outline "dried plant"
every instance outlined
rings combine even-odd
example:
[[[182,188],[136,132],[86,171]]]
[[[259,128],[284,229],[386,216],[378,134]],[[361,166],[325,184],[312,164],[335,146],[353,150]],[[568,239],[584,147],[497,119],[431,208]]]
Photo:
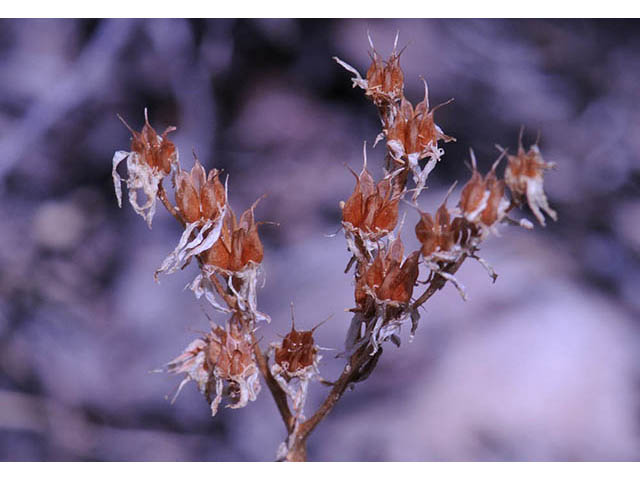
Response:
[[[367,169],[366,144],[363,169],[355,176],[355,191],[342,203],[342,225],[350,257],[345,273],[353,268],[355,283],[353,315],[341,357],[348,359],[340,377],[330,383],[322,378],[319,371],[320,349],[313,338],[314,329],[297,331],[292,317],[291,331],[263,351],[255,333],[271,318],[258,310],[257,294],[263,249],[254,215],[258,200],[237,219],[229,203],[227,184],[223,186],[218,169],[207,172],[197,159],[190,173],[182,169],[175,145],[166,137],[175,127],[168,127],[161,136],[150,126],[145,109],[145,123],[140,133],[125,124],[132,134],[131,152],[117,151],[113,159],[113,177],[117,201],[121,204],[121,180],[116,167],[127,159],[129,202],[151,227],[157,198],[185,229],[177,245],[154,274],[171,274],[195,260],[200,270],[189,286],[197,298],[204,296],[212,307],[228,317],[222,326],[212,322],[208,334],[193,341],[179,356],[166,365],[166,371],[184,376],[177,393],[192,379],[209,402],[213,416],[224,399],[229,408],[241,408],[258,397],[261,376],[276,403],[288,435],[276,453],[279,460],[306,461],[306,440],[318,424],[328,415],[349,386],[366,379],[374,369],[388,339],[400,347],[400,328],[409,323],[412,337],[418,326],[421,306],[450,280],[465,299],[465,289],[455,275],[467,257],[480,261],[495,282],[497,274],[478,254],[482,242],[503,223],[533,228],[531,221],[511,219],[508,214],[526,201],[539,223],[544,226],[543,211],[556,221],[556,212],[549,207],[543,188],[543,172],[554,165],[543,160],[536,142],[525,152],[520,134],[516,155],[510,155],[505,147],[487,174],[479,173],[474,152],[470,151],[471,177],[463,187],[456,207],[446,206],[456,184],[453,185],[434,215],[420,210],[417,201],[432,171],[444,156],[443,144],[456,139],[445,134],[434,120],[435,109],[429,106],[427,81],[423,79],[425,90],[424,99],[414,107],[404,95],[404,75],[401,68],[396,36],[393,52],[384,62],[370,41],[372,62],[364,79],[352,65],[334,57],[339,64],[353,74],[353,86],[362,89],[378,110],[382,128],[375,142],[385,141],[386,167],[378,183]],[[406,254],[400,237],[399,210],[401,201],[412,204],[420,216],[414,230],[420,249]],[[303,411],[310,383],[314,382],[331,387],[320,407],[307,418]],[[170,177],[175,191],[175,205],[170,201],[163,186],[164,177]],[[497,170],[503,157],[507,157],[504,179],[499,179]],[[140,206],[135,195],[142,189],[147,201]],[[415,186],[410,190],[406,187],[411,176]],[[411,203],[403,199],[411,192]],[[421,271],[426,280],[418,281]]]

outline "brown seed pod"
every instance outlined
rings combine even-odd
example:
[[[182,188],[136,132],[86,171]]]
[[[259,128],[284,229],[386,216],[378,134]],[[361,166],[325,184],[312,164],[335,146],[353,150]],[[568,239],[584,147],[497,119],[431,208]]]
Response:
[[[415,228],[416,237],[421,242],[421,254],[426,258],[437,252],[450,252],[455,244],[456,232],[446,205],[447,198],[453,188],[452,187],[441,205],[436,212],[435,221],[430,213],[420,211],[420,219]]]
[[[511,191],[515,201],[520,203],[525,195],[529,206],[541,225],[546,226],[542,210],[555,221],[558,215],[549,205],[544,190],[543,181],[544,171],[555,167],[554,163],[544,161],[541,154],[537,143],[530,146],[529,150],[525,151],[521,141],[523,132],[521,128],[518,144],[518,150],[516,155],[508,155],[508,164],[505,170],[505,182]]]
[[[387,301],[405,304],[409,302],[418,276],[418,270],[419,252],[415,252],[403,260],[403,252],[404,248],[401,241],[399,237],[386,248],[379,249],[372,263],[368,265],[359,277],[356,284],[355,296],[356,302],[362,310],[366,307],[367,296],[372,294],[380,301]]]
[[[395,228],[398,220],[398,208],[401,195],[395,191],[391,178],[387,176],[376,185],[366,168],[366,152],[365,154],[365,164],[359,176],[351,170],[356,179],[356,185],[352,194],[344,204],[342,211],[343,217],[343,224],[345,228],[371,240],[379,239]]]
[[[165,174],[169,174],[173,163],[177,162],[177,153],[174,143],[167,139],[168,134],[176,130],[176,127],[172,126],[167,127],[160,137],[149,123],[147,111],[145,108],[145,124],[140,132],[133,130],[123,118],[119,114],[118,117],[132,134],[131,151],[137,154],[142,161],[151,167],[157,169]]]
[[[205,170],[196,158],[196,162],[190,173],[180,170],[176,174],[175,178],[176,190],[175,196],[177,206],[187,223],[192,223],[200,220],[204,221],[216,219],[226,204],[226,197],[225,190],[219,179],[220,172],[216,169],[212,169],[207,177]]]
[[[402,98],[398,114],[395,118],[387,133],[387,139],[392,150],[398,156],[417,155],[423,159],[431,147],[435,147],[438,141],[442,140],[448,142],[456,139],[447,135],[434,123],[434,112],[441,107],[451,103],[452,99],[429,110],[428,90],[427,83],[423,79],[425,86],[425,96],[423,101],[416,105],[415,109],[407,98]]]
[[[205,263],[214,267],[231,272],[238,272],[242,270],[251,262],[258,264],[262,262],[263,256],[263,247],[258,234],[257,224],[254,218],[254,210],[259,200],[243,213],[238,222],[233,211],[228,206],[220,237],[212,247],[205,254]]]
[[[367,86],[365,94],[372,99],[373,103],[379,106],[394,102],[403,97],[404,75],[399,63],[400,56],[402,52],[396,54],[395,45],[393,51],[387,61],[383,61],[372,45],[372,49],[371,54],[372,62],[366,74]]]

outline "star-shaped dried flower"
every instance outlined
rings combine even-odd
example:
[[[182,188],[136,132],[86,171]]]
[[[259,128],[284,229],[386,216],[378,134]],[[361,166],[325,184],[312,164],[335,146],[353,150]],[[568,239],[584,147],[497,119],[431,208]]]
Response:
[[[170,173],[174,165],[178,164],[178,153],[174,144],[166,137],[170,132],[175,131],[175,127],[170,126],[159,136],[149,123],[147,111],[145,108],[145,124],[140,132],[133,130],[123,119],[119,117],[132,134],[131,151],[118,151],[114,154],[112,172],[115,191],[119,206],[121,207],[121,184],[122,180],[117,171],[119,164],[126,159],[127,163],[128,176],[126,182],[129,193],[129,200],[134,210],[146,220],[150,228],[155,211],[158,187],[163,178]],[[140,206],[137,200],[137,190],[142,190],[146,197],[146,202]]]

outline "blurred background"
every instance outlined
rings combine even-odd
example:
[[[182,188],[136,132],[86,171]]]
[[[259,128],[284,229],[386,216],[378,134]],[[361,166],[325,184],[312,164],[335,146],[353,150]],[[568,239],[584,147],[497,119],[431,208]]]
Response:
[[[350,391],[310,438],[309,458],[318,461],[537,460],[640,460],[640,371],[638,362],[640,297],[640,26],[637,21],[546,20],[1,20],[0,30],[0,460],[180,460],[227,461],[272,460],[285,433],[270,394],[264,388],[257,401],[240,410],[222,409],[215,418],[192,382],[172,406],[166,399],[181,378],[151,372],[174,357],[213,320],[225,320],[182,288],[197,274],[194,265],[155,284],[152,273],[180,238],[180,227],[163,209],[155,216],[152,232],[128,204],[118,209],[110,173],[113,151],[129,147],[129,133],[115,116],[119,113],[138,129],[148,106],[153,127],[179,126],[173,137],[182,154],[182,165],[190,168],[192,147],[206,166],[228,171],[232,207],[241,212],[263,193],[269,194],[256,211],[258,219],[281,223],[264,226],[266,285],[259,293],[259,305],[274,321],[261,329],[264,346],[289,330],[289,302],[295,302],[297,326],[310,327],[334,314],[316,334],[319,345],[341,349],[354,297],[350,276],[342,274],[348,257],[340,227],[339,201],[350,196],[355,182],[345,166],[361,167],[363,140],[371,146],[380,126],[375,110],[331,57],[337,55],[364,73],[369,66],[367,29],[385,59],[399,29],[406,94],[414,103],[422,100],[421,74],[428,79],[433,106],[454,96],[456,102],[437,112],[436,122],[459,141],[447,145],[444,160],[430,176],[430,189],[421,196],[421,208],[434,211],[453,180],[467,181],[468,147],[474,148],[484,172],[497,156],[496,143],[515,149],[520,125],[526,125],[526,145],[541,131],[541,152],[559,167],[547,175],[545,187],[560,220],[530,232],[503,225],[501,237],[487,240],[482,254],[501,275],[494,285],[479,264],[467,261],[458,275],[471,297],[464,303],[450,284],[427,304],[415,339],[410,344],[405,330],[400,350],[389,344],[373,376]],[[369,148],[369,168],[380,179],[385,147]],[[333,380],[343,365],[326,351],[320,371]],[[403,205],[407,218],[403,237],[411,248],[417,213]],[[327,387],[313,386],[307,413],[321,401]]]

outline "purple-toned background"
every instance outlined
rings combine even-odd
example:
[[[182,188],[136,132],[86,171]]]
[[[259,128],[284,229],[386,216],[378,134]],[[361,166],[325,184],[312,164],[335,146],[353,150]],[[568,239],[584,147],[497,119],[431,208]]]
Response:
[[[281,223],[262,227],[267,281],[258,302],[274,321],[260,331],[266,345],[289,328],[289,302],[295,302],[298,326],[311,326],[334,314],[316,333],[321,346],[341,347],[353,302],[351,279],[342,273],[348,259],[342,235],[327,237],[339,229],[339,201],[348,198],[355,182],[344,166],[360,167],[363,140],[371,145],[379,128],[376,112],[331,57],[336,54],[364,72],[368,66],[367,28],[382,55],[387,55],[399,28],[407,96],[415,102],[422,98],[421,74],[429,80],[432,105],[454,96],[457,101],[437,113],[438,123],[455,138],[421,198],[422,209],[435,210],[453,179],[467,180],[468,147],[474,147],[484,170],[496,157],[495,143],[514,148],[520,124],[527,126],[527,142],[542,132],[541,150],[559,169],[548,174],[546,188],[560,221],[531,232],[506,227],[486,244],[482,254],[501,275],[494,285],[479,264],[467,262],[458,275],[471,296],[465,304],[450,285],[429,302],[414,342],[387,348],[374,374],[348,394],[310,439],[309,458],[319,460],[639,460],[640,443],[639,333],[640,293],[640,24],[636,21],[497,20],[319,21],[277,20],[3,20],[0,27],[0,459],[11,460],[272,460],[285,433],[267,390],[243,410],[222,409],[215,419],[192,383],[172,406],[165,400],[180,378],[148,373],[174,357],[207,326],[206,311],[183,286],[195,275],[195,266],[155,284],[151,274],[178,240],[179,226],[165,211],[158,212],[151,232],[130,207],[117,209],[110,173],[113,151],[128,147],[129,134],[116,118],[117,112],[139,127],[145,106],[156,129],[178,125],[174,138],[188,167],[192,146],[207,167],[224,168],[230,175],[230,200],[235,210],[247,208],[260,194],[269,193],[256,212],[259,219]],[[342,366],[326,351],[320,370],[333,379]],[[379,179],[384,149],[369,149],[369,164]],[[411,247],[416,212],[402,205],[408,216],[403,236]],[[317,405],[327,387],[313,388],[309,407]]]

